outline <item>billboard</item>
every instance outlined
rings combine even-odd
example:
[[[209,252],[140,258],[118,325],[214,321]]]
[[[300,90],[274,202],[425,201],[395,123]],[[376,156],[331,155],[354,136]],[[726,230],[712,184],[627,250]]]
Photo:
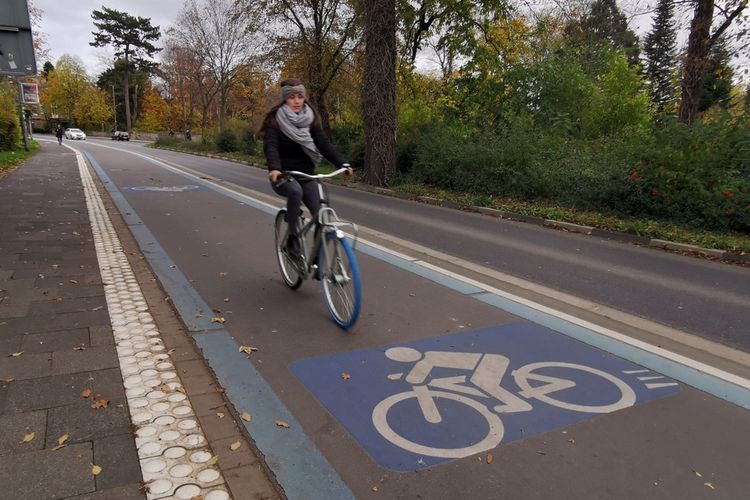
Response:
[[[39,94],[38,85],[34,83],[20,83],[21,99],[22,104],[39,104]]]

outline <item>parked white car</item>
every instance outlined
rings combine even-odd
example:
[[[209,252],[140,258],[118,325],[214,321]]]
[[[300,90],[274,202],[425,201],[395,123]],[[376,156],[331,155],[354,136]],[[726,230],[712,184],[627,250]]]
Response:
[[[65,135],[66,139],[85,140],[87,135],[81,130],[77,128],[69,128],[65,130]]]

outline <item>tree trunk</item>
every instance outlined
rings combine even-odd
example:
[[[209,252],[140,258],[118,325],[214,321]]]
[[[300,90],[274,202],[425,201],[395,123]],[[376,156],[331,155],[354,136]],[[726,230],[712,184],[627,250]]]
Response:
[[[684,71],[681,87],[682,91],[679,112],[679,120],[684,123],[690,125],[694,122],[697,116],[701,94],[703,87],[704,71],[709,53],[712,45],[710,31],[713,20],[714,0],[697,0],[696,8],[691,25]]]
[[[130,134],[131,128],[131,114],[130,103],[129,80],[129,73],[126,68],[124,79],[124,95],[126,119],[126,129]]]
[[[365,141],[365,176],[368,183],[378,186],[387,186],[395,171],[396,133],[396,17],[395,0],[366,0],[365,5],[365,51],[363,99],[363,110]]]

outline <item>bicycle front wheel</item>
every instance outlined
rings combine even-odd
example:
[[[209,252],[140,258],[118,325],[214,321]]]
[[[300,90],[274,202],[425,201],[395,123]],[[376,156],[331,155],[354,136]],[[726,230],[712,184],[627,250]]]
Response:
[[[361,289],[359,269],[352,249],[348,241],[344,238],[339,238],[334,231],[329,231],[324,235],[318,257],[320,278],[325,301],[336,324],[345,330],[354,325],[358,318],[361,304]]]
[[[286,249],[288,229],[286,210],[282,209],[277,214],[275,221],[275,251],[279,267],[284,283],[292,289],[297,289],[302,283],[303,279],[294,263],[290,258]]]

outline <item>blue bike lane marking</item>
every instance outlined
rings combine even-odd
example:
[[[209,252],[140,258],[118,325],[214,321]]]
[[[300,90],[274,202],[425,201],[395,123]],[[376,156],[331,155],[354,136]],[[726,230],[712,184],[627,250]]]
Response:
[[[378,463],[392,470],[412,471],[490,450],[500,445],[573,424],[579,421],[633,406],[679,392],[679,385],[667,377],[533,323],[522,322],[364,350],[296,361],[289,368]]]

